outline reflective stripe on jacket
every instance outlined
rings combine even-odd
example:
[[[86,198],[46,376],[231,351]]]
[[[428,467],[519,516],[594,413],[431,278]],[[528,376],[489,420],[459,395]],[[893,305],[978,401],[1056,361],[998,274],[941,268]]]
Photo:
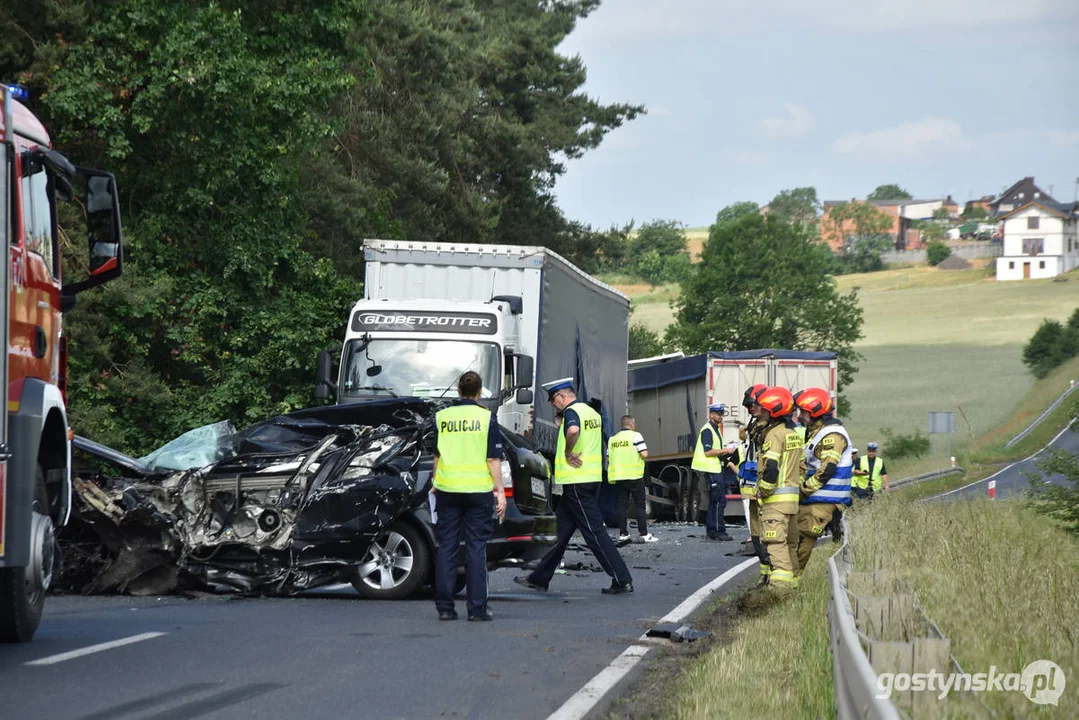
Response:
[[[608,480],[612,482],[641,479],[644,475],[645,461],[633,443],[639,434],[635,431],[623,429],[608,441]]]
[[[437,452],[439,457],[433,483],[438,490],[463,493],[489,491],[493,490],[493,481],[487,463],[488,437],[492,415],[490,410],[476,405],[466,404],[446,408],[436,413],[435,420],[438,430]]]
[[[573,484],[593,482],[602,482],[602,417],[586,403],[577,400],[566,408],[572,408],[577,414],[580,420],[580,432],[573,451],[580,455],[581,467],[575,469],[565,459],[566,442],[564,424],[558,435],[555,463],[555,484]]]

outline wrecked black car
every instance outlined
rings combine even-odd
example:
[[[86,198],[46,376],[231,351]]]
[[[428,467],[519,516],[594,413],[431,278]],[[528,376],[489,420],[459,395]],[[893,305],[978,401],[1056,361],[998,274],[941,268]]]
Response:
[[[348,583],[369,599],[406,599],[433,582],[435,538],[430,499],[435,403],[417,398],[394,398],[361,404],[313,408],[278,417],[235,434],[227,422],[189,432],[139,461],[77,436],[72,520],[60,538],[65,567],[54,586],[67,592],[151,594],[226,587],[250,594],[294,594],[329,584]],[[488,543],[488,567],[519,565],[539,557],[556,540],[549,465],[524,438],[503,429],[503,478],[508,497],[506,517]]]

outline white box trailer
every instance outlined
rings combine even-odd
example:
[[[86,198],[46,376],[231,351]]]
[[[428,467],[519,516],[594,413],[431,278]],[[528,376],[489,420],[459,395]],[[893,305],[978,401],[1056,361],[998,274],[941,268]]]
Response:
[[[454,397],[456,378],[467,369],[477,370],[484,380],[485,398],[506,428],[532,438],[538,448],[553,454],[556,438],[554,411],[539,385],[563,377],[574,377],[581,400],[601,401],[609,431],[628,407],[626,398],[630,302],[625,295],[591,277],[553,251],[542,247],[369,240],[364,242],[365,270],[364,298],[351,311],[337,382],[338,402],[352,402],[386,394]]]
[[[764,349],[732,352],[710,352],[683,358],[666,356],[647,361],[637,361],[629,373],[629,408],[650,450],[645,474],[651,479],[650,499],[653,515],[693,520],[707,507],[707,486],[690,467],[697,434],[708,419],[708,406],[714,403],[725,403],[729,409],[721,430],[727,443],[737,439],[737,428],[749,423],[748,413],[741,403],[745,390],[755,384],[780,385],[796,391],[809,387],[822,387],[830,390],[834,400],[837,392],[837,363],[835,353]],[[727,515],[742,516],[741,504],[728,502]],[[736,486],[728,489],[729,501],[740,497]]]

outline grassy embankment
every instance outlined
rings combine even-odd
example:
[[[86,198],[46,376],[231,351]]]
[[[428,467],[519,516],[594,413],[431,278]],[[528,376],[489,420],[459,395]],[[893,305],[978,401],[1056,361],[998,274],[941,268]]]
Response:
[[[956,432],[952,439],[952,456],[970,458],[978,448],[977,439],[991,429],[1001,427],[1034,384],[1021,359],[1022,347],[1044,317],[1065,320],[1079,304],[1079,272],[1072,272],[1064,282],[1042,281],[996,283],[983,261],[970,270],[946,271],[926,267],[904,268],[837,278],[843,292],[857,287],[864,312],[864,338],[855,346],[865,357],[853,382],[845,392],[852,402],[852,414],[845,419],[857,446],[871,440],[883,441],[882,427],[904,434],[925,430],[928,411],[956,412]],[[633,299],[633,320],[661,332],[674,318],[669,302],[677,296],[677,286],[618,285]],[[937,457],[888,461],[890,477],[895,479],[948,465],[942,438]],[[1044,390],[1056,396],[1067,387],[1067,376],[1057,374],[1058,385]],[[1017,419],[1016,433],[1026,424]]]

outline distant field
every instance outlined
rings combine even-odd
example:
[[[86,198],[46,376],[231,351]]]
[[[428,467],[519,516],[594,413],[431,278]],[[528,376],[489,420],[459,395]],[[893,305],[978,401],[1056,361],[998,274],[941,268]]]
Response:
[[[904,433],[925,431],[928,411],[957,412],[953,448],[968,444],[972,434],[978,436],[1003,422],[1031,387],[1033,381],[1021,360],[1022,347],[1044,317],[1065,320],[1079,305],[1079,272],[1072,272],[1066,282],[1034,281],[996,283],[982,266],[962,271],[943,271],[926,267],[898,269],[869,274],[842,276],[837,281],[842,292],[856,287],[865,313],[864,337],[856,347],[866,357],[846,394],[851,399],[853,410],[846,420],[856,444],[881,438],[881,427]],[[633,319],[661,333],[674,318],[667,302],[678,295],[675,287],[648,289],[648,285],[619,287],[634,300]],[[911,464],[923,470],[934,464],[930,459]],[[958,412],[965,411],[970,427]]]

